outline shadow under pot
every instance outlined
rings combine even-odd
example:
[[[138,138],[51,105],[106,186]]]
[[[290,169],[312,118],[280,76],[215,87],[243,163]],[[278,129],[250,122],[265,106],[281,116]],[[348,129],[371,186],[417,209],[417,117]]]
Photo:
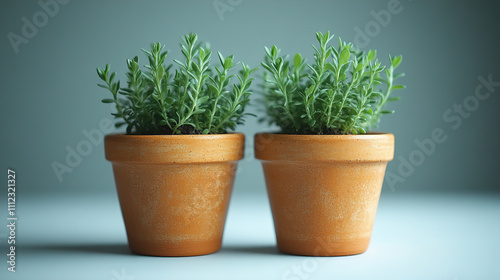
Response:
[[[131,251],[138,254],[157,256],[193,256],[213,253],[220,250],[226,216],[238,161],[244,157],[244,134],[221,134],[219,135],[106,135],[105,140],[105,148],[106,158],[112,162],[116,186]]]
[[[393,159],[394,151],[394,134],[372,133],[361,135],[294,135],[261,133],[255,136],[255,157],[261,160],[265,176],[279,250],[291,254],[315,256],[336,256],[360,254],[366,251],[369,244],[387,163]]]

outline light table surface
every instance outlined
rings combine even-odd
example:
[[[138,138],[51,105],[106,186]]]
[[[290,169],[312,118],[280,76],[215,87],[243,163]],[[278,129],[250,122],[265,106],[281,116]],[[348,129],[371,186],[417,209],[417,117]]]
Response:
[[[18,194],[17,264],[15,273],[8,272],[6,263],[6,228],[0,231],[4,263],[0,279],[73,279],[134,280],[151,279],[365,279],[439,279],[443,280],[486,279],[500,279],[500,194],[474,194],[396,193],[384,192],[381,196],[370,247],[364,254],[346,257],[312,257],[285,255],[277,251],[269,203],[265,194],[234,193],[232,198],[226,224],[222,249],[215,254],[193,257],[150,257],[131,254],[127,246],[126,235],[116,194],[40,195]],[[6,222],[6,211],[1,211]]]

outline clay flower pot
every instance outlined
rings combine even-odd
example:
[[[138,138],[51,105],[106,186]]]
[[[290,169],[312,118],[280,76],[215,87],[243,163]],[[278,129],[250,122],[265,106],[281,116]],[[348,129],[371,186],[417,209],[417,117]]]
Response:
[[[127,233],[130,249],[137,254],[160,256],[190,256],[214,253],[220,249],[226,216],[238,160],[243,159],[244,149],[244,134],[221,134],[212,135],[106,135],[105,140],[106,158],[112,162],[117,190]]]
[[[255,156],[262,161],[274,222],[278,247],[282,252],[300,255],[323,256],[337,256],[363,253],[368,247],[387,163],[393,159],[394,149],[394,134],[373,134],[363,135],[306,135],[260,134],[255,135]]]

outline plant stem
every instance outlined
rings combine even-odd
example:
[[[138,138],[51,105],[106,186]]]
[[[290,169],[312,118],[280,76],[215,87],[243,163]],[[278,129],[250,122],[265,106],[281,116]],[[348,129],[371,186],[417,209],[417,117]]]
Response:
[[[224,70],[223,75],[220,75],[219,78],[219,83],[217,89],[216,97],[213,103],[212,111],[211,112],[209,122],[208,130],[210,131],[215,114],[218,102],[220,99],[224,90],[224,88],[223,86],[226,79],[222,79],[222,77],[227,77],[227,72],[228,70],[224,68]]]
[[[278,76],[279,80],[278,86],[280,90],[283,94],[284,98],[284,108],[287,115],[290,119],[291,120],[294,127],[296,126],[296,122],[292,114],[291,113],[289,105],[289,99],[288,92],[286,88],[286,83],[284,86],[283,83],[284,81],[280,80],[282,79],[281,75]],[[275,79],[276,81],[276,77],[275,75]]]
[[[376,72],[372,69],[371,73],[370,74],[370,79],[369,83],[365,88],[362,94],[361,103],[362,104],[358,104],[358,108],[356,116],[350,125],[344,132],[349,133],[350,133],[360,116],[368,99],[368,92],[372,86],[373,82]]]
[[[203,85],[203,76],[206,70],[205,67],[205,63],[204,61],[200,61],[199,70],[199,74],[196,80],[197,80],[196,86],[193,97],[192,104],[192,105],[187,115],[185,115],[183,119],[173,128],[173,132],[175,135],[178,131],[178,128],[182,125],[184,125],[187,119],[188,119],[192,116],[196,109],[198,104],[198,99],[201,92],[201,89]]]
[[[374,114],[374,116],[378,115],[383,107],[387,102],[389,98],[391,91],[391,90],[393,83],[393,73],[394,69],[392,65],[391,65],[389,69],[389,75],[387,78],[387,89],[383,99],[382,100],[377,108],[377,109]]]
[[[191,71],[191,65],[193,61],[192,59],[194,44],[190,44],[189,47],[189,51],[187,57],[186,55],[185,74],[184,72],[185,78],[183,86],[183,92],[179,100],[179,104],[178,111],[181,118],[184,114],[184,105],[187,93],[189,89],[190,80],[188,72]]]

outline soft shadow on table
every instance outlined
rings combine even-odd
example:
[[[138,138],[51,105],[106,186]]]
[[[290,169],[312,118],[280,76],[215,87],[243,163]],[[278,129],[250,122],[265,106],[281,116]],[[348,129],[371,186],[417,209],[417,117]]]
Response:
[[[21,247],[23,250],[36,251],[40,252],[47,251],[56,251],[70,253],[85,253],[119,255],[135,255],[130,250],[126,243],[118,243],[116,244],[45,244],[26,246]],[[273,255],[281,255],[282,253],[277,249],[276,245],[258,246],[253,246],[229,245],[225,245],[215,254],[250,254]]]
[[[276,245],[260,246],[250,246],[230,245],[226,245],[221,248],[219,252],[222,253],[248,253],[253,254],[274,255],[278,255],[283,254],[277,249]]]
[[[43,251],[61,251],[71,253],[96,253],[100,254],[123,255],[133,255],[126,243],[118,243],[116,244],[53,244],[25,246],[21,248],[26,250]]]

